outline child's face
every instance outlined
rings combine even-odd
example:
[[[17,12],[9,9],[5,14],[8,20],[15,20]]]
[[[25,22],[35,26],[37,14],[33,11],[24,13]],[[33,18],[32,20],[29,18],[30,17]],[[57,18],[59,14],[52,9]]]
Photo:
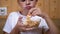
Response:
[[[37,1],[35,0],[19,0],[19,4],[23,9],[27,9],[28,10],[34,7],[35,7]]]

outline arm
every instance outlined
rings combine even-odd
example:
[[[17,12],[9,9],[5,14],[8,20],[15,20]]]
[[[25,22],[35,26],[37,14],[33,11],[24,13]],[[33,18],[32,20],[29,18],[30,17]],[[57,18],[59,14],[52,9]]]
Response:
[[[54,25],[52,21],[45,12],[40,12],[42,11],[38,8],[39,9],[36,8],[34,9],[33,8],[31,11],[30,10],[28,14],[32,14],[34,17],[36,15],[41,17],[45,19],[49,27],[49,29],[47,33],[50,34],[58,34],[58,31],[56,25],[55,27],[55,23]],[[36,11],[32,11],[33,10],[34,10]]]
[[[20,32],[17,28],[16,25],[15,27],[11,32],[10,34],[20,34]],[[8,34],[10,33],[4,32],[2,33],[4,34]]]
[[[57,28],[50,18],[49,18],[46,14],[45,19],[49,27],[49,31],[48,29],[47,34],[58,34],[58,32]]]
[[[19,19],[16,17],[17,15],[16,15],[16,12],[13,12],[9,14],[8,18],[7,18],[6,23],[5,23],[4,28],[3,28],[4,34],[9,34],[9,33],[12,34],[12,33],[14,34],[18,32],[17,28],[15,24],[16,24],[17,19]],[[16,19],[15,18],[16,18]],[[15,26],[14,25],[15,25]],[[14,27],[13,26],[14,26]],[[13,27],[13,28],[12,27]]]
[[[7,34],[9,33],[3,32],[3,34]]]

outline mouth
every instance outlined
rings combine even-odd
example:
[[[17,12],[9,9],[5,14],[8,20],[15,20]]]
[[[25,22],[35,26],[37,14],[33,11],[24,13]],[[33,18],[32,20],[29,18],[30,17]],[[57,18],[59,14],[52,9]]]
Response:
[[[25,8],[29,10],[33,7],[30,6],[26,6]]]

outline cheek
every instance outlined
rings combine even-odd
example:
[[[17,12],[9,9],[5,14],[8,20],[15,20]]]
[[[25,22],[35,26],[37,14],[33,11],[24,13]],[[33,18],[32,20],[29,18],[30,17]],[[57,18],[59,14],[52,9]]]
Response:
[[[20,3],[20,6],[23,8],[26,6],[25,3]]]
[[[35,7],[36,3],[32,2],[31,5],[33,7]]]

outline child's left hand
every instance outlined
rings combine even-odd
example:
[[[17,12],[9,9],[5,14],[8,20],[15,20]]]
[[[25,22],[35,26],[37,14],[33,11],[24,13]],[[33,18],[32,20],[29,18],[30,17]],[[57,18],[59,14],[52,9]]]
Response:
[[[28,14],[31,14],[33,16],[40,15],[41,14],[41,10],[38,8],[32,8],[30,9]]]
[[[33,16],[37,16],[35,15],[45,18],[49,16],[44,12],[43,12],[38,8],[34,8],[30,9],[30,10],[28,14],[31,14]]]

